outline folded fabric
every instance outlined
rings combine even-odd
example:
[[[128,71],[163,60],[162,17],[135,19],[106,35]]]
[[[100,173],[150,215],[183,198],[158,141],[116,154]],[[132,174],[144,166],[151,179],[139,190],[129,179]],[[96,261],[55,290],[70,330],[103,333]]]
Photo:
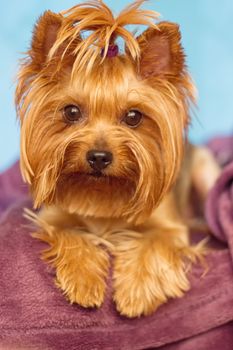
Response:
[[[215,236],[224,242],[219,249],[210,253],[207,259],[209,270],[203,277],[203,267],[195,265],[190,276],[192,288],[183,298],[170,301],[151,316],[134,319],[128,319],[118,314],[112,301],[111,277],[109,275],[107,295],[103,306],[99,310],[84,309],[76,305],[70,305],[54,284],[54,271],[46,264],[40,260],[40,251],[45,248],[45,244],[32,238],[30,234],[32,230],[27,221],[22,217],[23,208],[30,206],[30,201],[27,196],[27,189],[20,180],[18,163],[9,170],[0,176],[0,207],[2,212],[0,219],[0,350],[16,349],[29,350],[33,349],[44,350],[91,350],[95,349],[122,350],[150,349],[171,350],[232,350],[233,346],[233,264],[232,257],[233,249],[232,214],[229,209],[233,202],[232,190],[233,164],[229,164],[223,172],[215,187],[211,192],[206,208],[207,218]]]
[[[215,186],[210,192],[207,199],[205,211],[209,226],[211,230],[215,235],[219,239],[223,241],[228,243],[231,253],[233,254],[233,162],[225,167],[221,176],[217,181]]]
[[[233,161],[233,136],[227,136],[225,137],[217,137],[213,138],[209,141],[207,145],[211,150],[215,157],[217,161],[221,166],[225,166],[231,162]]]
[[[27,196],[28,190],[27,191],[27,187],[23,182],[20,173],[19,168],[19,164],[17,161],[11,168],[7,170],[2,174],[0,176],[0,215],[13,204],[15,204],[19,201],[21,201],[23,197]]]

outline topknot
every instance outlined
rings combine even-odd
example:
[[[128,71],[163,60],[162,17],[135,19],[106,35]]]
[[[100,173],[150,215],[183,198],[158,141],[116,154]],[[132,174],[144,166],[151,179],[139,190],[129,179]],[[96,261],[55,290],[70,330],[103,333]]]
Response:
[[[72,53],[75,57],[73,71],[81,70],[85,67],[88,72],[92,67],[99,56],[102,63],[108,55],[109,48],[116,46],[116,39],[120,37],[124,40],[126,49],[134,61],[140,57],[140,48],[134,33],[124,27],[128,25],[144,25],[150,27],[157,28],[154,20],[158,19],[160,13],[150,10],[144,10],[139,8],[146,0],[138,0],[129,5],[115,18],[109,7],[100,0],[93,0],[79,4],[65,11],[61,12],[63,19],[61,28],[57,34],[57,38],[49,53],[49,59],[52,59],[56,51],[63,48],[62,58],[64,57],[68,49],[72,47]],[[73,48],[72,44],[78,39],[78,44]]]

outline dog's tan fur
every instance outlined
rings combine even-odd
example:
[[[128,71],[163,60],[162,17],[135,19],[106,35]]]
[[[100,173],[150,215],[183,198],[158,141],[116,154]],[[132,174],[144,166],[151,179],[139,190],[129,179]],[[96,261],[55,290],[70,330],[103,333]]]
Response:
[[[31,48],[19,74],[16,101],[21,122],[21,167],[24,178],[30,185],[35,208],[42,207],[38,215],[30,214],[31,219],[40,227],[34,236],[48,243],[50,247],[42,256],[56,268],[56,283],[72,303],[77,303],[85,307],[99,307],[103,303],[109,266],[109,251],[113,256],[114,301],[120,313],[129,317],[150,314],[170,298],[179,297],[190,288],[187,273],[190,264],[204,253],[203,245],[190,246],[187,226],[177,209],[177,200],[172,189],[179,173],[183,157],[185,135],[189,121],[189,106],[194,100],[194,88],[185,65],[178,25],[167,22],[154,24],[153,19],[157,19],[157,13],[138,9],[144,1],[136,1],[115,19],[109,9],[99,0],[74,7],[60,15],[47,11],[39,20],[35,28]],[[90,167],[86,159],[86,153],[92,148],[112,151],[114,161],[104,171],[101,177],[90,176]],[[62,116],[65,105],[80,105],[83,118],[77,124],[67,125]],[[123,123],[123,116],[130,109],[140,110],[144,115],[140,125],[132,129]],[[125,53],[112,58],[107,55],[109,46],[115,43],[118,36],[122,36],[126,44]],[[137,38],[123,27],[127,24],[146,24],[149,28]],[[92,33],[84,40],[81,35],[85,29]]]

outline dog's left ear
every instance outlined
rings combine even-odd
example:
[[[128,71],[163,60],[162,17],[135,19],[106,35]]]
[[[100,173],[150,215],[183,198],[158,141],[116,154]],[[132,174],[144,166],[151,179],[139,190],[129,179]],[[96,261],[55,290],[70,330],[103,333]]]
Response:
[[[141,34],[137,39],[140,47],[141,53],[139,68],[139,73],[142,78],[155,77],[163,77],[168,79],[173,77],[177,78],[182,75],[185,69],[185,57],[181,43],[181,36],[178,25],[170,22],[162,22],[157,25],[157,28],[150,28]]]
[[[56,40],[58,31],[59,31],[62,25],[62,16],[54,13],[50,11],[45,11],[43,15],[39,18],[34,28],[32,37],[30,54],[34,62],[40,67],[46,62],[48,54],[51,48]]]

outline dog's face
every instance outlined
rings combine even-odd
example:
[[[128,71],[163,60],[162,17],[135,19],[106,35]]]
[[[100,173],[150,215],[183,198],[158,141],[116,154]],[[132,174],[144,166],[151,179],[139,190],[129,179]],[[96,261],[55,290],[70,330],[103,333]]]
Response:
[[[29,60],[22,70],[17,95],[22,124],[21,141],[21,165],[24,176],[31,185],[35,206],[43,204],[55,204],[70,212],[86,216],[123,218],[137,222],[143,221],[160,201],[176,179],[182,157],[183,135],[188,120],[187,111],[187,101],[191,96],[192,88],[184,68],[184,58],[180,42],[178,26],[168,23],[161,23],[157,29],[152,28],[144,32],[136,41],[141,50],[140,60],[137,65],[129,53],[101,61],[101,57],[94,62],[91,70],[74,71],[75,58],[73,52],[61,60],[58,54],[49,61],[44,58],[59,38],[59,30],[62,25],[62,18],[49,12],[40,19],[35,30]]]

